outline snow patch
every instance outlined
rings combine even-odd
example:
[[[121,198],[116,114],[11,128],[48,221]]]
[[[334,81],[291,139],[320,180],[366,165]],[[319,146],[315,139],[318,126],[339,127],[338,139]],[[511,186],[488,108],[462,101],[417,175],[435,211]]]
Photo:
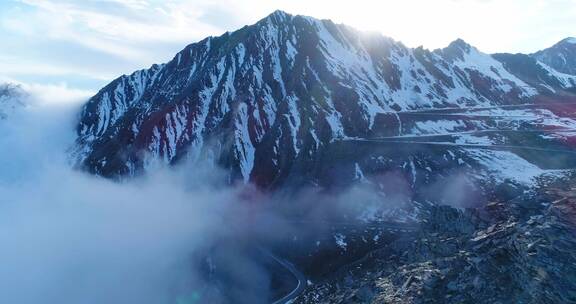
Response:
[[[248,112],[246,103],[241,103],[238,108],[237,117],[235,123],[235,148],[236,156],[240,163],[240,170],[245,182],[248,182],[254,166],[255,149],[251,140],[248,128]]]
[[[535,165],[530,163],[524,159],[511,152],[507,151],[484,150],[480,149],[471,149],[466,152],[472,157],[479,162],[480,165],[486,169],[487,173],[499,182],[503,182],[505,180],[512,180],[523,184],[530,185],[535,181],[535,178],[546,172]]]
[[[511,82],[516,86],[523,90],[523,97],[530,97],[539,93],[536,90],[506,70],[501,62],[498,61],[491,56],[480,52],[473,47],[470,51],[463,54],[463,60],[458,60],[454,62],[454,64],[464,70],[468,69],[477,71],[495,80],[503,91],[510,92],[513,88],[508,84],[501,80],[507,80]]]
[[[461,120],[430,120],[426,121],[419,121],[415,122],[415,127],[411,131],[411,135],[415,135],[444,134],[454,132],[465,128],[466,124]]]
[[[576,87],[576,76],[574,76],[569,74],[565,74],[557,71],[551,67],[537,60],[537,64],[541,67],[547,71],[548,75],[558,80],[561,84],[563,88],[565,88]],[[554,91],[553,89],[550,90]]]
[[[345,251],[347,250],[347,245],[348,245],[346,241],[346,236],[340,233],[336,234],[335,233],[334,237],[336,244],[338,247]]]
[[[469,134],[462,134],[458,136],[458,137],[455,141],[455,143],[460,144],[469,144],[488,145],[492,145],[493,141],[487,136],[476,136]]]

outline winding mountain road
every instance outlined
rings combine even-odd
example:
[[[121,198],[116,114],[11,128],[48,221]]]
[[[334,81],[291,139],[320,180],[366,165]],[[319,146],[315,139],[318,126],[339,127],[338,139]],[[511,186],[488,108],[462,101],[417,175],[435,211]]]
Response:
[[[307,280],[304,274],[297,269],[294,264],[286,260],[275,255],[268,250],[263,248],[260,248],[262,252],[291,273],[297,281],[297,283],[293,290],[281,298],[272,302],[272,304],[286,304],[290,303],[304,291],[307,285]],[[366,228],[375,227],[400,232],[412,232],[418,230],[418,225],[393,222],[381,222],[370,224],[363,223],[345,222],[336,221],[332,222],[324,222],[324,224],[333,226],[348,227],[360,226]],[[381,248],[374,250],[361,259],[342,267],[344,267],[356,264],[370,256],[375,252],[382,249]],[[312,222],[306,221],[289,221],[293,224],[306,224]]]
[[[303,273],[302,273],[291,263],[283,259],[277,257],[273,255],[271,256],[277,263],[281,265],[293,274],[297,281],[297,286],[289,293],[280,299],[277,300],[271,303],[274,304],[284,304],[289,303],[299,295],[303,292],[306,286],[306,279]]]
[[[295,288],[287,294],[279,299],[273,301],[272,304],[284,304],[288,303],[299,295],[303,292],[306,286],[306,279],[305,275],[301,272],[290,262],[282,258],[278,257],[268,250],[263,247],[259,247],[260,251],[266,256],[270,258],[291,273],[297,282]]]
[[[378,137],[370,138],[370,140],[391,140],[398,139],[402,140],[412,138],[427,138],[446,137],[450,136],[473,135],[478,135],[492,133],[546,133],[566,133],[575,132],[576,134],[576,129],[572,128],[564,128],[566,129],[540,130],[524,130],[502,129],[490,129],[469,131],[455,132],[440,133],[432,134],[410,134],[404,135],[390,136]]]
[[[351,138],[343,140],[345,141],[370,142],[377,143],[383,143],[406,144],[418,145],[441,146],[450,146],[466,148],[486,149],[493,150],[523,150],[544,152],[563,153],[572,154],[576,155],[576,151],[571,150],[551,149],[534,147],[526,146],[502,145],[467,144],[463,144],[448,142],[434,142],[399,140],[375,139],[364,139]]]
[[[457,107],[435,108],[426,108],[424,109],[412,110],[394,111],[382,112],[382,114],[392,114],[415,113],[434,113],[450,111],[473,111],[486,110],[497,109],[520,108],[537,108],[541,107],[546,109],[547,107],[556,105],[561,106],[573,105],[576,106],[576,102],[547,102],[545,103],[525,103],[521,104],[501,105],[491,105],[471,107]]]

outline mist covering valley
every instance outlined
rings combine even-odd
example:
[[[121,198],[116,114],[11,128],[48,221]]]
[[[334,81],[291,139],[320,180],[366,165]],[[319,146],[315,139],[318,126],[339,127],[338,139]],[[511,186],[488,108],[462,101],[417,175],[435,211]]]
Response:
[[[0,146],[7,147],[0,156],[0,195],[2,202],[0,213],[0,243],[4,244],[0,257],[4,266],[0,272],[1,302],[21,303],[196,303],[197,299],[208,299],[212,303],[267,303],[271,293],[271,276],[262,255],[269,254],[265,247],[285,246],[290,238],[303,235],[325,235],[330,220],[361,216],[366,209],[387,209],[374,189],[358,188],[336,194],[322,194],[312,189],[290,196],[290,201],[267,195],[248,185],[230,185],[219,168],[184,163],[170,169],[159,164],[154,172],[128,180],[109,180],[74,169],[69,156],[75,137],[73,127],[83,100],[70,100],[62,104],[27,92],[19,86],[7,85],[13,93],[11,102],[18,105],[11,110],[10,116],[0,121]],[[228,277],[225,283],[207,281],[206,263],[209,256],[223,265],[217,276]],[[293,220],[293,214],[298,214],[298,221]],[[359,198],[362,202],[349,203]]]

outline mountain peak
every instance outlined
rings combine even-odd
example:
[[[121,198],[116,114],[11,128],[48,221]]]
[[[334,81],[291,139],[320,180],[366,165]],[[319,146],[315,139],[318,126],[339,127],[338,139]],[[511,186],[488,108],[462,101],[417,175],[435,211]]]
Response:
[[[271,16],[291,16],[291,15],[284,11],[279,9],[276,10],[269,15]]]
[[[576,45],[576,37],[569,37],[564,39],[559,43],[564,44],[572,44]]]
[[[458,38],[452,42],[446,47],[435,51],[441,53],[448,58],[452,60],[464,60],[464,54],[470,54],[473,50],[477,49],[462,39]]]
[[[276,10],[264,18],[262,19],[264,20],[268,20],[283,21],[292,17],[292,15],[282,10]]]
[[[469,52],[473,47],[468,43],[462,39],[460,37],[449,44],[448,48],[456,48],[466,52]]]

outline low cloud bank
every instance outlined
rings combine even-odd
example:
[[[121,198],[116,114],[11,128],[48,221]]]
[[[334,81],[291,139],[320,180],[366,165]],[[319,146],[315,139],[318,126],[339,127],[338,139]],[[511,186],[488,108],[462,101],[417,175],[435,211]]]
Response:
[[[54,95],[33,93],[27,101],[28,106],[0,123],[0,256],[0,303],[25,304],[95,304],[230,303],[268,303],[272,281],[269,266],[281,272],[282,268],[259,247],[291,248],[297,236],[315,241],[331,234],[329,222],[365,223],[410,201],[413,192],[401,176],[384,175],[379,185],[391,191],[383,200],[381,192],[368,183],[332,194],[313,189],[285,198],[271,198],[248,186],[226,186],[224,175],[214,169],[185,164],[175,169],[160,169],[149,175],[123,182],[114,182],[70,169],[67,150],[73,145],[76,116],[81,102],[53,102]]]
[[[209,184],[189,186],[181,174],[162,172],[130,182],[120,184],[74,171],[69,168],[66,151],[73,141],[74,119],[79,107],[78,103],[57,104],[32,96],[28,101],[29,106],[0,123],[0,247],[0,302],[17,304],[118,303],[175,303],[181,297],[190,297],[198,292],[202,282],[192,264],[194,254],[212,245],[213,240],[229,233],[225,219],[237,194],[235,189],[218,189]],[[191,180],[206,180],[198,177]]]

